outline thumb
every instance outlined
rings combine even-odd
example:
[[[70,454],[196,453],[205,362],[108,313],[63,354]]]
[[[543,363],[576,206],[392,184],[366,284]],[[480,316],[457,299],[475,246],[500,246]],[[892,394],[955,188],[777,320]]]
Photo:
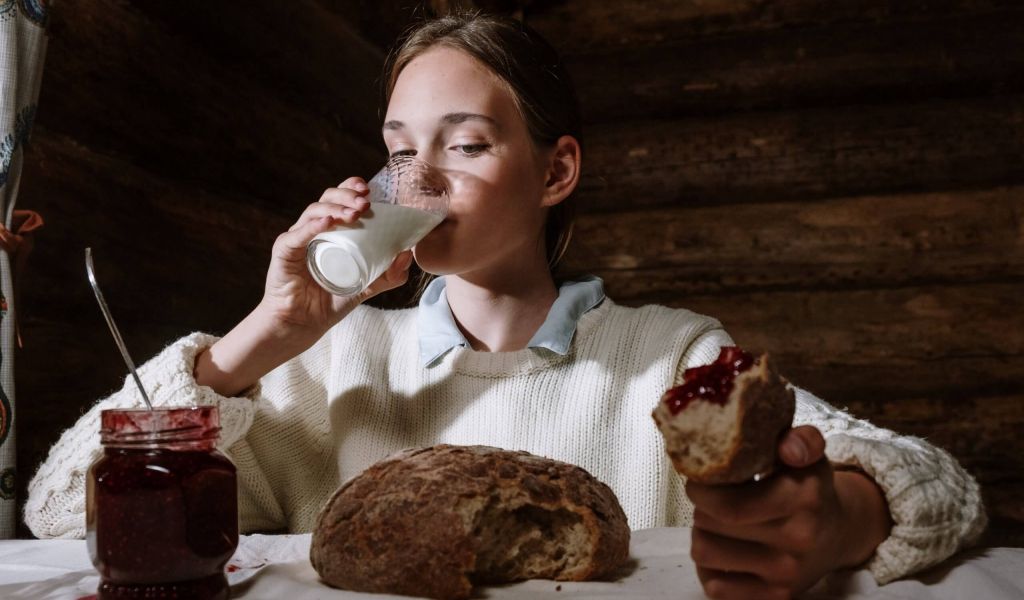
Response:
[[[409,274],[409,270],[413,261],[413,252],[409,249],[398,254],[388,269],[369,286],[363,292],[364,300],[371,298],[381,293],[398,287],[402,285],[408,280]]]
[[[824,456],[825,440],[818,429],[810,425],[803,425],[791,429],[785,433],[778,446],[778,455],[787,466],[799,468],[817,463]]]

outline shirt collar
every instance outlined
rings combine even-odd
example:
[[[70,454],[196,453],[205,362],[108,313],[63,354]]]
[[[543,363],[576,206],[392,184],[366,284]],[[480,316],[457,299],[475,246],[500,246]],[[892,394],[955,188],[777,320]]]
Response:
[[[600,304],[605,297],[602,280],[595,276],[586,276],[561,283],[558,296],[552,305],[545,320],[527,344],[527,348],[542,348],[563,355],[567,354],[580,317]],[[432,367],[454,347],[471,347],[458,327],[447,300],[445,277],[438,277],[431,282],[421,296],[417,312],[417,321],[419,336],[420,362],[425,367]]]

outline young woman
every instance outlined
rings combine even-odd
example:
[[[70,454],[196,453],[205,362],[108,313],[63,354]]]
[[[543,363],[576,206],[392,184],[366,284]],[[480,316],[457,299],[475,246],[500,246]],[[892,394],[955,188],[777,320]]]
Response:
[[[798,389],[797,425],[779,444],[786,469],[764,482],[716,488],[684,483],[672,470],[649,412],[660,396],[689,367],[710,363],[731,339],[713,319],[684,310],[653,306],[626,309],[605,296],[599,279],[591,277],[557,284],[551,272],[568,239],[572,197],[581,169],[580,127],[574,92],[553,50],[535,33],[515,21],[467,15],[433,20],[413,31],[389,63],[388,100],[382,135],[390,154],[411,154],[442,169],[452,182],[450,216],[358,298],[333,297],[315,284],[305,268],[305,247],[313,236],[335,225],[356,222],[367,208],[365,181],[354,177],[324,192],[274,244],[263,298],[251,314],[220,340],[198,332],[176,342],[139,369],[156,405],[213,404],[221,409],[223,448],[239,468],[241,530],[308,531],[322,503],[340,483],[399,448],[439,443],[484,444],[527,451],[580,465],[613,487],[634,528],[691,524],[693,556],[706,591],[714,597],[783,597],[807,588],[833,569],[866,565],[883,583],[938,562],[977,537],[986,522],[977,485],[948,454],[918,439],[900,436],[851,417]],[[84,536],[84,479],[87,467],[99,454],[98,417],[100,409],[142,405],[130,381],[122,390],[101,401],[60,439],[32,481],[24,518],[37,536]],[[367,298],[405,283],[412,260],[435,276],[414,309],[386,311],[362,305]]]

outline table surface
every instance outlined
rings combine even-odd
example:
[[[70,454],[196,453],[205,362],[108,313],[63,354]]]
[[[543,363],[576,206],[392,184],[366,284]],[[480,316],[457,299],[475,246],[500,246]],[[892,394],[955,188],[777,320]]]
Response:
[[[515,599],[619,598],[627,600],[668,599],[679,600],[704,598],[689,552],[690,532],[685,528],[661,528],[633,532],[630,564],[616,581],[603,582],[561,582],[534,580],[511,585],[478,587],[474,598]],[[879,587],[867,571],[836,573],[820,583],[803,598],[900,599],[999,600],[1024,598],[1024,548],[988,548],[968,551],[918,576]],[[229,563],[228,577],[232,585],[232,598],[344,599],[391,600],[409,597],[348,592],[321,585],[308,559],[310,535],[304,535],[242,536],[238,551]],[[99,581],[82,540],[0,540],[0,599],[78,599],[94,594]]]

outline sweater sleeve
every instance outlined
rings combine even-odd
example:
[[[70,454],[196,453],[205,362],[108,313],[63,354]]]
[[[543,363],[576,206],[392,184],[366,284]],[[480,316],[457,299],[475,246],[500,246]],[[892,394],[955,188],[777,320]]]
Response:
[[[855,466],[873,478],[885,494],[894,524],[890,536],[878,546],[867,567],[878,582],[883,584],[922,570],[947,558],[959,550],[976,542],[985,528],[987,520],[978,484],[948,453],[916,437],[900,435],[855,418],[799,388],[795,388],[797,403],[794,424],[810,424],[819,429],[827,440],[826,454],[831,462]]]
[[[30,482],[24,512],[25,522],[33,533],[40,538],[82,538],[85,534],[85,484],[89,466],[102,455],[99,437],[100,413],[103,409],[124,408],[144,408],[144,402],[130,374],[121,389],[93,406],[69,429],[63,433]],[[193,333],[173,343],[139,368],[138,373],[154,406],[216,405],[220,416],[221,426],[219,446],[223,449],[240,442],[253,422],[254,400],[260,392],[258,383],[244,392],[244,396],[232,398],[220,396],[209,387],[197,385],[192,375],[196,356],[218,339],[204,333]]]

